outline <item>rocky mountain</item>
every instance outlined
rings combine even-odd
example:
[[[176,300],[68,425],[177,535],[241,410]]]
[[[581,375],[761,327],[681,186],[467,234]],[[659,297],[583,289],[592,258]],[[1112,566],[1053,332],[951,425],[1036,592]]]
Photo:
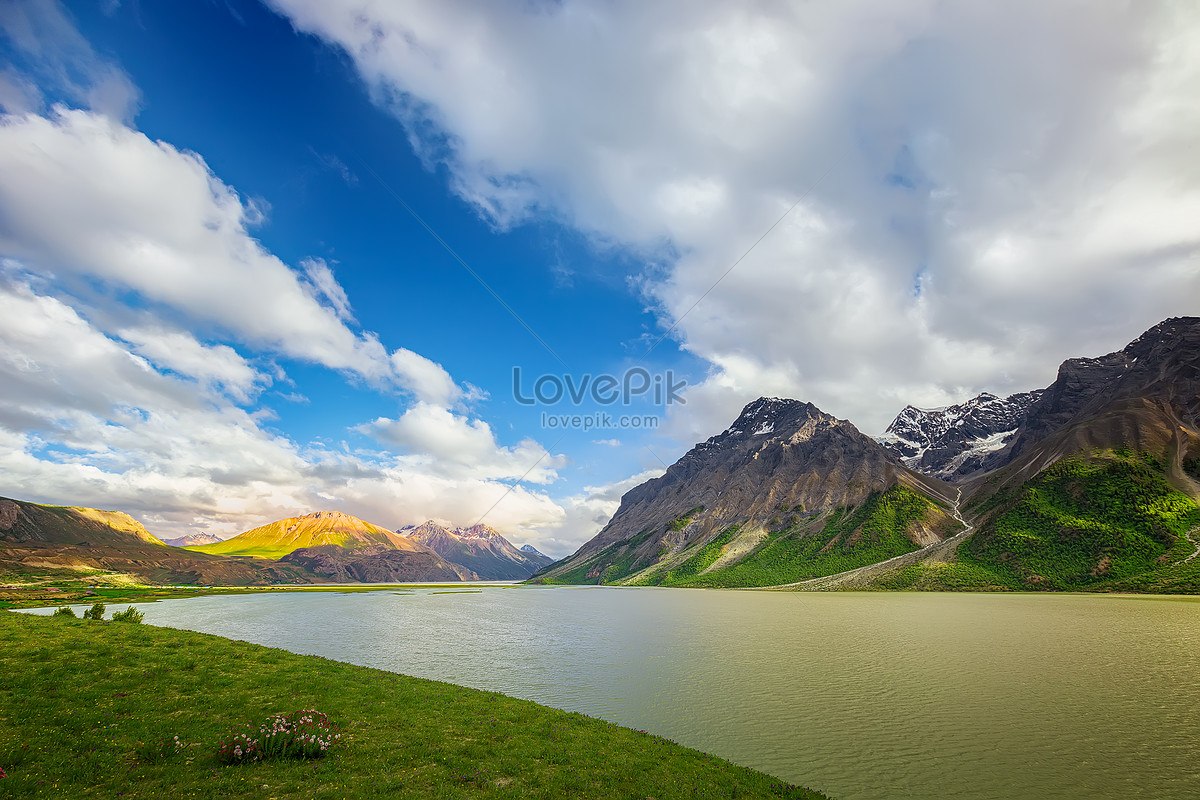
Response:
[[[553,561],[535,551],[530,553],[516,547],[494,529],[482,524],[450,530],[431,521],[400,529],[396,532],[401,536],[430,548],[446,559],[467,568],[484,580],[523,580]]]
[[[538,551],[532,544],[525,544],[518,548],[521,552],[541,563],[542,566],[547,566],[556,560]]]
[[[410,543],[401,539],[388,529],[364,521],[356,517],[336,511],[318,511],[303,516],[283,519],[250,530],[229,539],[209,544],[188,546],[189,550],[200,552],[279,558],[297,549],[327,545],[334,545],[353,548],[381,545],[413,549]]]
[[[429,549],[409,550],[383,545],[372,545],[352,548],[336,545],[320,545],[295,550],[284,556],[280,562],[298,565],[319,576],[341,583],[359,582],[376,583],[399,582],[451,582],[477,580],[479,576],[461,565],[447,561]]]
[[[901,458],[905,465],[916,471],[946,480],[950,480],[978,471],[988,456],[1004,447],[1015,435],[1031,407],[1041,396],[1042,390],[1014,394],[1001,398],[989,393],[983,393],[963,403],[937,409],[921,409],[910,405],[900,412],[878,441]]]
[[[627,492],[609,524],[579,551],[536,576],[546,582],[643,582],[673,585],[693,584],[716,572],[737,570],[747,576],[770,559],[774,578],[786,578],[876,559],[937,542],[960,527],[949,512],[957,494],[944,483],[910,470],[892,453],[845,421],[827,415],[809,403],[779,398],[762,398],[749,404],[727,430],[694,447],[663,474]]]
[[[1061,364],[1055,381],[1026,409],[1024,418],[1006,445],[986,455],[978,471],[958,479],[964,497],[963,512],[977,530],[946,558],[904,568],[905,572],[878,577],[878,584],[890,588],[955,588],[1181,592],[1200,593],[1200,394],[1200,317],[1166,319],[1119,351],[1096,357],[1070,359]]]
[[[300,567],[261,559],[236,559],[205,553],[197,553],[166,545],[127,514],[79,507],[50,506],[0,498],[0,571],[23,575],[69,576],[103,573],[122,573],[146,582],[170,584],[241,585],[280,583],[308,583],[318,579]]]
[[[1096,358],[1072,358],[1062,363],[1055,380],[1031,406],[1022,424],[1008,445],[985,458],[983,470],[995,470],[1015,463],[1023,466],[1018,472],[1028,477],[1067,454],[1129,445],[1135,450],[1169,454],[1171,463],[1180,462],[1195,448],[1194,436],[1200,419],[1200,317],[1170,318],[1147,331],[1121,350]],[[1177,464],[1172,472],[1178,477],[1183,472]]]
[[[197,533],[175,538],[163,539],[163,543],[175,547],[185,547],[193,545],[201,545],[218,543],[224,540],[212,534],[204,533]]]
[[[322,577],[340,581],[368,580],[355,575],[372,575],[371,581],[435,581],[476,580],[479,576],[468,567],[450,561],[420,542],[347,514],[335,511],[319,511],[302,516],[283,519],[259,527],[218,543],[187,547],[191,551],[278,559],[285,563],[299,565]]]

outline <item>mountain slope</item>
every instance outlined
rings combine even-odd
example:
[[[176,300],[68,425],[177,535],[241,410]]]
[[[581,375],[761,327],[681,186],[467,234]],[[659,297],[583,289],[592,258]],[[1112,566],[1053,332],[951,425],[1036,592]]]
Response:
[[[730,428],[693,448],[662,475],[627,492],[610,523],[576,553],[535,576],[539,581],[575,583],[617,582],[695,585],[716,580],[714,574],[736,567],[749,585],[775,574],[830,570],[890,557],[942,539],[959,527],[947,510],[956,493],[941,482],[908,470],[894,455],[849,424],[800,401],[764,397],[748,405]],[[746,566],[769,561],[776,566],[760,569]]]
[[[283,519],[250,530],[229,539],[211,544],[187,546],[189,550],[199,552],[279,558],[297,549],[330,545],[354,548],[383,545],[413,551],[420,549],[387,529],[364,521],[356,517],[335,511],[319,511],[302,516]]]
[[[215,544],[191,546],[186,549],[198,552],[280,559],[283,563],[294,564],[325,578],[338,581],[367,581],[372,582],[477,580],[478,576],[470,569],[442,557],[438,553],[416,541],[350,515],[334,511],[320,511],[306,515],[276,521]]]
[[[1031,406],[1042,394],[1041,390],[1014,394],[1004,398],[988,393],[983,393],[963,403],[940,409],[927,410],[908,405],[888,427],[884,436],[879,438],[881,444],[899,456],[906,466],[921,473],[948,480],[977,471],[982,467],[988,455],[1002,448],[1016,433]]]
[[[430,548],[446,559],[470,569],[484,580],[523,580],[553,561],[538,553],[534,555],[517,548],[495,530],[485,525],[479,524],[463,529],[450,530],[428,520],[421,525],[400,529],[397,533],[401,536]]]
[[[126,514],[79,507],[49,506],[0,498],[0,571],[16,575],[92,575],[100,573],[122,573],[150,583],[224,585],[311,582],[315,577],[300,567],[256,559],[233,559],[218,555],[191,552],[166,545]]]

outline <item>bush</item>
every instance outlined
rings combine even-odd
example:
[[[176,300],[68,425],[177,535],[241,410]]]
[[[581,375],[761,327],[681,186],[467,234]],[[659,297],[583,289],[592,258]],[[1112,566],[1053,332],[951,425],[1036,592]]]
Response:
[[[144,613],[129,605],[125,611],[115,612],[112,617],[112,621],[140,624],[144,618]]]
[[[295,758],[312,759],[322,757],[340,738],[325,714],[314,710],[304,710],[285,714],[274,715],[256,729],[233,735],[219,746],[217,756],[219,762],[227,765],[268,759]]]
[[[102,620],[106,608],[104,604],[99,603],[95,603],[92,607],[83,613],[83,618],[93,620]]]
[[[135,750],[139,759],[147,763],[155,763],[168,759],[185,749],[187,745],[179,739],[179,735],[167,737],[153,741],[145,742],[139,742]]]
[[[75,618],[76,616],[75,612],[70,607],[61,607],[53,612],[52,616],[57,617],[68,617]]]

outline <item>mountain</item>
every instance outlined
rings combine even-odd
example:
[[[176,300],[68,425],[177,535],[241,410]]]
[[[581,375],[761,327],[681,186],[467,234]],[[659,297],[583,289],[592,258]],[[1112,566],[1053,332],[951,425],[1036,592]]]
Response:
[[[1171,318],[1151,328],[1120,351],[1095,358],[1073,358],[1061,364],[1056,379],[1027,410],[1026,417],[1008,445],[986,458],[982,468],[992,470],[1023,462],[1038,470],[1069,453],[1127,446],[1135,450],[1171,454],[1174,475],[1180,476],[1182,460],[1195,445],[1194,438],[1200,416],[1200,317]]]
[[[517,548],[495,530],[485,525],[478,524],[468,528],[448,529],[432,521],[428,521],[418,526],[410,526],[396,531],[401,536],[430,548],[446,559],[470,569],[484,580],[523,580],[553,561],[537,552],[530,553]]]
[[[906,466],[924,474],[947,480],[979,471],[988,455],[1002,448],[1013,438],[1033,403],[1038,400],[1042,390],[1009,395],[1005,399],[989,393],[983,393],[963,403],[939,409],[921,409],[910,405],[900,412],[878,442],[899,456]]]
[[[542,553],[530,544],[526,544],[517,548],[528,557],[539,563],[540,567],[548,566],[550,564],[554,563],[554,559]]]
[[[1200,317],[1166,319],[1119,351],[1098,357],[1069,359],[1060,366],[1056,379],[1027,411],[1026,418],[1008,444],[985,459],[985,470],[962,481],[969,511],[978,521],[979,530],[959,551],[960,562],[988,569],[994,581],[1010,588],[1200,591],[1200,466]]]
[[[951,510],[957,493],[944,483],[907,469],[898,457],[848,423],[824,413],[809,403],[779,398],[762,398],[748,405],[727,430],[694,447],[661,475],[627,492],[609,524],[576,553],[535,576],[538,581],[572,583],[650,583],[658,585],[749,585],[780,584],[867,564],[936,543],[961,529]]]
[[[176,547],[185,547],[193,545],[215,544],[224,541],[213,534],[203,533],[191,534],[181,537],[162,540],[164,544]]]
[[[78,507],[50,506],[0,498],[0,571],[20,575],[69,576],[121,573],[148,583],[188,585],[247,585],[254,584],[312,582],[315,577],[300,567],[258,559],[233,559],[218,555],[191,552],[166,545],[126,513]]]
[[[389,545],[409,550],[415,549],[387,529],[364,521],[356,517],[336,511],[318,511],[303,516],[283,519],[250,530],[229,539],[209,544],[187,546],[190,550],[201,552],[279,558],[297,549],[327,545],[350,547]]]
[[[282,558],[280,562],[298,565],[322,577],[341,583],[359,582],[374,583],[409,582],[452,582],[478,580],[479,576],[461,565],[449,562],[428,549],[405,549],[383,545],[370,545],[352,548],[336,545],[320,545],[294,550]]]
[[[964,497],[963,512],[977,530],[948,559],[908,566],[878,578],[874,585],[889,588],[979,588],[984,589],[1200,592],[1200,317],[1165,319],[1119,351],[1096,357],[1067,359],[1060,367],[1055,381],[1028,406],[1021,421],[1004,446],[985,455],[975,473],[955,477]]]
[[[253,556],[278,559],[285,563],[298,565],[320,576],[339,581],[443,581],[474,580],[479,577],[470,569],[449,561],[421,543],[350,515],[334,511],[318,511],[307,515],[279,520],[217,543],[187,547],[190,551],[238,556]]]

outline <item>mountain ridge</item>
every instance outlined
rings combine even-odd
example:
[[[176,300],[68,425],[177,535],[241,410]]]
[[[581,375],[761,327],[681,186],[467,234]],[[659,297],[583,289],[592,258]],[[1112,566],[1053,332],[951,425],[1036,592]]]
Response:
[[[518,548],[497,531],[481,523],[464,528],[449,529],[430,520],[416,526],[408,526],[395,531],[398,535],[424,545],[448,560],[470,569],[484,580],[524,580],[553,561],[535,550],[531,553]]]

